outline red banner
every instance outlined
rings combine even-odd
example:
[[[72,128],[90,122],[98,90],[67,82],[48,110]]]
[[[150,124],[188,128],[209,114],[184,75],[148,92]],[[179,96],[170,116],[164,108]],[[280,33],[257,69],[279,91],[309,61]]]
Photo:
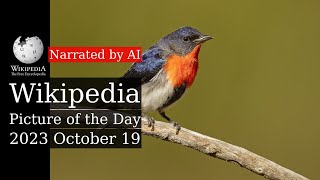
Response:
[[[141,57],[142,51],[142,47],[48,47],[48,59],[50,63],[55,62],[141,62],[142,58]]]

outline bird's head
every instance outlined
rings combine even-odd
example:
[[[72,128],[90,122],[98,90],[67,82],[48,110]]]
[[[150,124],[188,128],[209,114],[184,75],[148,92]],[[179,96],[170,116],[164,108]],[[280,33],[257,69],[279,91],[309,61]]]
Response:
[[[212,37],[207,35],[204,35],[197,30],[197,29],[190,27],[183,27],[169,34],[160,40],[158,43],[159,46],[169,52],[179,56],[185,56],[194,51],[195,48],[200,49],[201,44],[211,39],[212,39]]]

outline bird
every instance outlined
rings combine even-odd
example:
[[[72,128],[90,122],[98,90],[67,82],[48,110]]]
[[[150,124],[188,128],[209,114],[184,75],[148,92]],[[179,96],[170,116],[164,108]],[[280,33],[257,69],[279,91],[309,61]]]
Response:
[[[121,78],[141,78],[141,106],[142,116],[146,117],[148,121],[148,125],[153,132],[155,120],[151,117],[149,117],[144,113],[155,111],[159,113],[159,114],[176,128],[176,134],[178,134],[181,128],[180,124],[166,115],[165,110],[170,106],[181,98],[187,89],[191,87],[197,74],[199,64],[199,60],[198,56],[203,43],[213,38],[211,36],[202,34],[196,28],[186,26],[180,28],[165,36],[158,41],[148,49],[143,52],[141,62],[134,62],[131,66]]]

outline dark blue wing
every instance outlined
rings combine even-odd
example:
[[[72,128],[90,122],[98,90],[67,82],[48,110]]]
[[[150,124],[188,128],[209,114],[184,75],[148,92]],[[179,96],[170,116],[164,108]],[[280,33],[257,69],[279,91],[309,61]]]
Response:
[[[123,78],[141,78],[142,80],[142,84],[143,84],[149,81],[160,71],[163,66],[165,62],[165,59],[163,58],[163,54],[162,50],[158,47],[154,46],[149,49],[143,53],[142,58],[142,62],[136,63],[133,64],[130,68],[122,77]]]

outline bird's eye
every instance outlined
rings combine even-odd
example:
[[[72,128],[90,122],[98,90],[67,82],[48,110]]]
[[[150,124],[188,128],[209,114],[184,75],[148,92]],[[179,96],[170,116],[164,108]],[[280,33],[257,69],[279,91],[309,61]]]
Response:
[[[189,41],[189,37],[187,36],[185,37],[183,37],[184,42],[185,41]]]

